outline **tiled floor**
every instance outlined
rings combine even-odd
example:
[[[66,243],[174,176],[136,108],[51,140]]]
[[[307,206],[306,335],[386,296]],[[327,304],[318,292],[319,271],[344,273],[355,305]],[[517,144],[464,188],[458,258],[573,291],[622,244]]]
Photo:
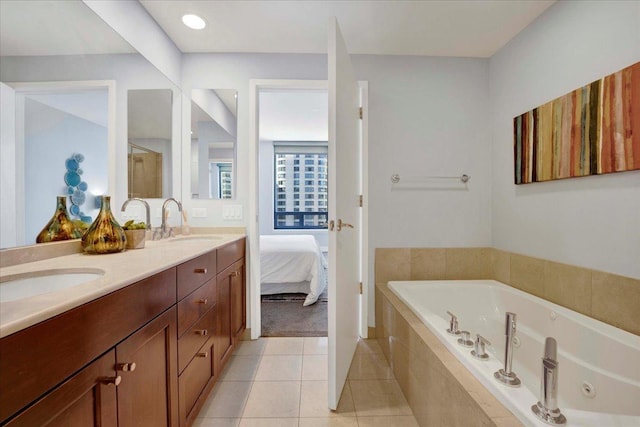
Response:
[[[321,338],[262,338],[256,341],[241,341],[200,413],[194,427],[359,427],[418,427],[417,423],[376,341],[364,340],[359,343],[337,411],[330,411],[327,406],[327,337]]]

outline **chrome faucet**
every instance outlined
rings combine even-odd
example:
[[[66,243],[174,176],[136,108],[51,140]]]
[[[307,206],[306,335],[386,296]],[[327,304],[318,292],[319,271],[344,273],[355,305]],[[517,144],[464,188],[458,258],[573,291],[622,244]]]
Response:
[[[494,378],[505,385],[512,387],[518,387],[522,384],[520,380],[512,370],[513,346],[513,341],[516,331],[516,314],[511,312],[507,312],[505,318],[506,328],[505,332],[506,338],[504,368],[499,370],[494,373]]]
[[[130,202],[135,201],[141,202],[144,206],[146,211],[146,229],[149,230],[151,229],[150,216],[150,207],[148,203],[144,200],[139,198],[128,198],[123,204],[121,208],[121,212],[124,212],[127,206]]]
[[[458,335],[460,334],[460,330],[458,328],[458,323],[457,316],[452,313],[448,310],[447,313],[451,318],[450,319],[450,327],[445,331],[448,333],[452,335]]]
[[[163,202],[162,209],[162,221],[160,229],[160,238],[171,237],[173,234],[173,229],[167,226],[166,220],[167,218],[167,206],[171,201],[175,202],[178,208],[178,211],[182,212],[182,207],[181,203],[174,198],[168,198]],[[155,232],[154,235],[155,237]]]
[[[561,412],[557,404],[558,367],[557,354],[557,343],[554,338],[546,337],[545,344],[544,355],[542,359],[542,375],[540,387],[540,399],[535,406],[534,404],[531,408],[535,415],[547,424],[554,425],[565,425],[567,421],[565,416]]]

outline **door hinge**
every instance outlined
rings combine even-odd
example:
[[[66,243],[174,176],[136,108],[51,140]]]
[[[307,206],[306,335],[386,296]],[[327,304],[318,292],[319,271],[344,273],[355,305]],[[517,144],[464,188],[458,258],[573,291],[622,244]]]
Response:
[[[359,294],[362,295],[363,293],[363,283],[361,282],[359,282]]]
[[[363,195],[359,195],[359,207],[363,207]]]
[[[359,117],[362,121],[363,117],[363,107],[359,107]]]

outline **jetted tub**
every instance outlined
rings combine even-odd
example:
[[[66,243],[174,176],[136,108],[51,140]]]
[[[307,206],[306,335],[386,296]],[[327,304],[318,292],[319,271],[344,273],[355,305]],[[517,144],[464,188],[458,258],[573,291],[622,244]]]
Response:
[[[469,281],[415,281],[389,282],[389,287],[425,324],[487,389],[525,425],[538,427],[547,425],[537,418],[530,409],[539,399],[541,367],[545,337],[557,339],[559,368],[558,406],[567,419],[567,426],[594,427],[640,426],[640,337],[492,280],[473,280]],[[520,388],[507,387],[494,379],[493,373],[504,366],[505,312],[517,313],[517,328],[512,369],[523,382]],[[490,357],[486,362],[471,357],[471,348],[462,347],[456,342],[459,337],[448,334],[449,318],[447,310],[458,316],[459,329],[470,331],[473,341],[478,333],[492,343],[486,350]]]

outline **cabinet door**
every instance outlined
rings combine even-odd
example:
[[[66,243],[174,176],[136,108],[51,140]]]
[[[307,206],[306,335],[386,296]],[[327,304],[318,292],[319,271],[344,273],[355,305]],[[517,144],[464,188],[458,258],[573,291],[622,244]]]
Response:
[[[246,292],[244,268],[244,260],[241,260],[233,264],[230,278],[231,282],[231,300],[230,304],[231,312],[231,327],[234,346],[245,330],[246,322]]]
[[[6,427],[33,427],[37,426],[58,427],[117,427],[116,386],[120,379],[114,370],[115,358],[115,351],[111,350],[90,364],[42,398],[8,423]]]
[[[230,356],[232,351],[232,347],[231,312],[230,301],[231,303],[231,276],[228,268],[217,276],[217,290],[218,294],[217,309],[218,316],[217,335],[218,340],[216,348],[216,356],[218,361],[217,366],[220,370]]]
[[[173,307],[136,332],[116,347],[116,368],[122,377],[118,390],[118,427],[143,426],[151,426],[158,427],[178,425],[177,364],[177,332],[176,309]]]

